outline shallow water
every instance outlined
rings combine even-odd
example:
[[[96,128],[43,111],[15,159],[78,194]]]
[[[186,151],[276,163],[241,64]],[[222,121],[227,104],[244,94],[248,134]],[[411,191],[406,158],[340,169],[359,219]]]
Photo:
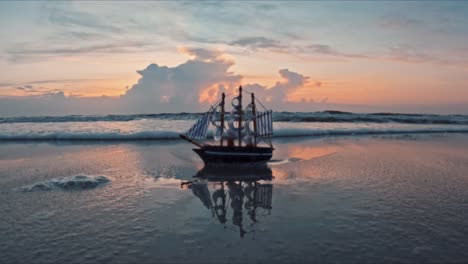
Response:
[[[229,170],[229,176],[263,175],[262,179],[251,182],[244,180],[231,183],[199,178],[192,176],[212,177],[225,176],[226,171],[202,169],[204,165],[191,150],[192,145],[179,141],[146,141],[117,143],[57,142],[1,143],[0,149],[0,263],[99,262],[187,262],[191,263],[210,262],[264,262],[273,263],[310,261],[325,263],[412,263],[419,262],[466,263],[468,259],[468,220],[468,136],[459,134],[433,134],[368,137],[280,139],[275,141],[274,162],[261,171]],[[91,177],[103,176],[110,181],[84,188],[57,188],[22,191],[22,187],[57,181],[73,181],[76,174]],[[216,193],[218,204],[211,198]]]

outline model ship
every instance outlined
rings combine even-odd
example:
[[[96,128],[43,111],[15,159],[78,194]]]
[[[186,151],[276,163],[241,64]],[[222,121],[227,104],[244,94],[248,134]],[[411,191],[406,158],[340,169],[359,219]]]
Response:
[[[226,96],[223,92],[220,101],[210,108],[210,110],[202,115],[197,121],[185,134],[179,136],[197,146],[194,150],[206,164],[229,163],[264,163],[271,159],[274,148],[270,139],[273,135],[273,131],[272,110],[268,110],[256,99],[254,94],[243,90],[239,86],[239,94],[231,100],[232,110],[228,113],[225,106]],[[207,142],[207,136],[210,125],[214,127],[213,139],[215,143],[211,143]],[[244,109],[243,107],[243,93],[250,93],[250,101]],[[263,107],[262,111],[257,111],[256,101]]]

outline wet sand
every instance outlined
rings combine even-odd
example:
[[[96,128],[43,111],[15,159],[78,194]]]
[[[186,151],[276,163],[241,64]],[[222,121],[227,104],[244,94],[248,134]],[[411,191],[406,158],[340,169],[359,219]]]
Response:
[[[95,142],[0,143],[0,263],[86,262],[90,263],[181,262],[195,263],[206,262],[216,263],[263,262],[273,263],[310,261],[325,263],[405,263],[424,262],[467,263],[468,256],[468,136],[459,134],[434,134],[373,137],[311,138],[282,139],[276,141],[274,159],[266,173],[274,179],[231,184],[194,178],[204,165],[191,150],[192,145],[181,141]],[[226,192],[225,217],[219,218],[212,198],[221,185]],[[252,201],[247,198],[252,186],[271,196],[271,201],[264,197],[255,203],[255,221],[252,217]],[[85,175],[91,181],[102,175],[109,181],[88,185],[77,185],[75,175]],[[33,188],[39,184],[56,183],[58,178],[69,185],[54,185],[50,188]],[[210,174],[223,176],[224,171],[220,170]],[[244,204],[237,204],[239,193],[243,199]],[[182,187],[181,182],[192,182]]]

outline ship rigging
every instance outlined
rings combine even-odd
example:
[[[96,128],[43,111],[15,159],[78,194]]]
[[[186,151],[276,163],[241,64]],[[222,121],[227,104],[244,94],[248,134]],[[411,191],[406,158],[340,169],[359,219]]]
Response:
[[[221,100],[211,107],[209,111],[203,114],[197,121],[185,134],[179,136],[200,148],[192,149],[197,153],[206,164],[219,163],[242,163],[265,162],[271,159],[274,148],[270,139],[273,135],[273,126],[272,111],[265,108],[253,93],[243,90],[240,85],[238,95],[231,100],[232,109],[228,114],[225,108],[226,94],[222,93]],[[210,124],[214,127],[213,138],[217,144],[211,144],[206,141]],[[250,94],[250,102],[244,109],[242,104],[243,97],[243,93]],[[257,101],[263,109],[263,111],[257,111]]]

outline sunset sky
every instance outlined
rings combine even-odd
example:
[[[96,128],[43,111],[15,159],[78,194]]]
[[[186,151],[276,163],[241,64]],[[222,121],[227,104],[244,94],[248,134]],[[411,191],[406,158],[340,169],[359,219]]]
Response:
[[[309,111],[332,109],[372,112],[382,111],[452,113],[468,113],[468,1],[451,1],[329,2],[236,2],[113,2],[102,1],[98,2],[0,2],[0,115],[123,113],[198,111],[217,98],[220,92],[229,90],[241,84],[265,99],[274,110]]]

